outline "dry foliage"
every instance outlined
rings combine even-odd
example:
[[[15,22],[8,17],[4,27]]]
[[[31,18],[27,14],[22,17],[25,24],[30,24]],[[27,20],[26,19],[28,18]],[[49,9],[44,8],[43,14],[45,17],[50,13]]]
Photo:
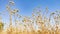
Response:
[[[9,16],[10,16],[10,24],[9,27],[7,27],[6,31],[5,30],[3,30],[3,24],[2,23],[0,23],[0,34],[60,34],[60,27],[59,26],[60,26],[60,11],[53,12],[49,14],[48,18],[47,15],[49,11],[48,11],[48,8],[46,8],[45,14],[43,13],[43,15],[41,14],[42,13],[41,10],[37,10],[41,8],[35,9],[33,10],[32,16],[29,17],[29,16],[22,16],[18,14],[19,11],[17,9],[11,10],[11,8],[10,7],[14,5],[14,2],[10,1],[10,3],[7,6],[6,8],[7,8],[7,11],[9,12]],[[16,17],[14,19],[15,19],[15,22],[14,22],[15,23],[15,27],[12,25],[13,23],[12,23],[12,16]],[[52,19],[51,18],[53,18],[54,21],[53,21],[53,23],[56,23],[54,25],[53,24],[51,24]],[[21,20],[16,20],[17,18],[20,19],[20,18],[23,18]],[[10,6],[10,5],[12,5]],[[37,26],[39,26],[37,27]],[[35,24],[35,25],[34,24]],[[53,26],[52,26],[53,25]],[[37,28],[37,29],[36,29]]]

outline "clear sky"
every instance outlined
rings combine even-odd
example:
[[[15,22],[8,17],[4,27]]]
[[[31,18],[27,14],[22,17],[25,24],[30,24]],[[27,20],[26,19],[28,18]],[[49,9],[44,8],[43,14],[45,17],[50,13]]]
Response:
[[[44,10],[45,10],[46,7],[48,7],[50,12],[58,10],[60,10],[60,0],[14,0],[15,4],[14,8],[18,8],[20,10],[20,14],[23,15],[27,16],[31,16],[31,14],[34,8],[38,7],[39,5],[43,11]],[[6,11],[6,5],[8,4],[8,0],[0,0],[0,12]],[[3,17],[3,21],[7,21],[5,22],[9,21],[6,19],[8,19],[7,14],[8,13],[4,12],[6,15],[1,16]]]
[[[18,8],[21,12],[20,13],[24,15],[30,15],[32,11],[35,7],[40,6],[42,10],[43,8],[43,11],[46,7],[47,6],[51,11],[54,10],[59,10],[60,8],[60,0],[14,0],[15,2],[15,6],[14,7]],[[8,2],[8,0],[0,0],[0,12],[6,9],[6,7],[5,7]]]

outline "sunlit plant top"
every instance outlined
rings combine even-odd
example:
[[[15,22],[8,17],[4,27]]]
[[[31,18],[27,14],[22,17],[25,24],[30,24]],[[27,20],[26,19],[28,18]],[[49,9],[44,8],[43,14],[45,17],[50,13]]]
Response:
[[[45,12],[44,12],[39,8],[41,7],[34,8],[32,12],[32,15],[30,16],[23,16],[17,12],[19,12],[19,9],[12,9],[11,6],[15,6],[15,3],[13,1],[9,1],[8,5],[7,3],[6,9],[7,11],[5,12],[8,12],[9,17],[9,21],[11,22],[7,23],[10,25],[5,28],[7,29],[2,28],[5,26],[2,22],[1,20],[0,25],[0,33],[3,32],[6,34],[55,34],[53,33],[58,34],[60,34],[60,11],[57,10],[57,11],[52,12],[49,14],[48,15],[49,11],[48,7],[47,6]],[[3,12],[1,13],[0,13],[2,16],[4,12]],[[14,22],[12,22],[13,20],[14,19]],[[47,16],[48,16],[48,17],[47,18]],[[13,17],[14,17],[15,18],[13,18]],[[51,25],[51,23],[52,23],[52,24]],[[14,24],[14,25],[13,26],[13,24]]]

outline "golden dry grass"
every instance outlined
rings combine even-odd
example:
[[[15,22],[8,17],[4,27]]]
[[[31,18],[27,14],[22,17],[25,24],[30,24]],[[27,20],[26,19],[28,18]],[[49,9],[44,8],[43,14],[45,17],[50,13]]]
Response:
[[[6,31],[3,29],[3,26],[0,24],[0,27],[1,29],[0,29],[0,34],[60,34],[60,27],[59,26],[60,26],[60,12],[58,11],[58,13],[57,12],[53,12],[49,14],[49,17],[47,18],[47,16],[46,16],[48,13],[47,11],[45,14],[44,13],[43,14],[41,14],[41,11],[39,10],[38,11],[35,11],[36,9],[33,11],[32,16],[29,17],[29,16],[25,16],[25,17],[22,16],[18,14],[18,15],[15,15],[15,12],[17,12],[18,10],[16,10],[16,11],[14,10],[15,12],[11,12],[11,9],[9,5],[7,6],[7,9],[9,11],[9,16],[10,16],[10,24],[9,27],[7,27]],[[14,17],[17,16],[17,18],[19,18],[19,19],[22,18],[22,20],[19,21],[20,20],[16,21],[16,19],[14,18],[15,19],[15,22],[17,22],[17,23],[15,23],[15,27],[13,27],[13,25],[12,25],[12,16],[13,14],[15,15]],[[51,20],[53,20],[51,18],[53,18],[55,23],[54,25],[52,24],[51,26]],[[34,27],[34,22],[37,25]],[[33,28],[39,28],[37,30]],[[48,11],[48,8],[45,10]],[[17,25],[19,25],[18,27]],[[38,27],[35,27],[38,26]],[[20,21],[22,21],[20,22]],[[18,24],[16,25],[16,24]],[[11,3],[11,2],[10,2]],[[14,4],[14,3],[13,4]],[[18,22],[19,22],[19,23]],[[19,24],[20,23],[20,24]],[[21,23],[22,23],[22,24]],[[52,26],[53,25],[53,26]],[[28,29],[29,28],[29,29]],[[23,30],[22,29],[23,29]]]

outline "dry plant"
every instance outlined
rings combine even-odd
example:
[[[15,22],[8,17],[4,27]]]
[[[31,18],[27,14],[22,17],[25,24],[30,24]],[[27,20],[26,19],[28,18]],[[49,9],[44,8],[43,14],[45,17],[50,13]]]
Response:
[[[46,9],[45,13],[42,14],[42,9],[41,11],[40,7],[34,9],[32,15],[33,16],[28,17],[30,16],[23,16],[19,15],[18,11],[19,13],[19,10],[18,9],[14,9],[12,10],[11,6],[14,6],[16,4],[11,0],[10,0],[7,6],[6,7],[7,10],[10,18],[10,22],[9,27],[8,26],[5,32],[3,28],[4,25],[1,21],[0,24],[0,34],[60,34],[60,11],[56,11],[49,14],[49,17],[47,17],[48,11],[49,13],[48,7],[46,7]],[[14,17],[15,22],[13,23],[15,23],[15,27],[11,24],[13,24],[12,19],[13,15]],[[52,18],[51,20],[52,17],[54,21],[52,22],[56,23],[54,25],[52,24],[51,23]],[[23,18],[21,20],[17,20],[18,17],[18,19]],[[36,26],[33,25],[36,24]],[[35,29],[37,28],[37,30]],[[37,26],[38,26],[39,27],[37,27]],[[3,33],[3,31],[4,31],[4,32]]]

